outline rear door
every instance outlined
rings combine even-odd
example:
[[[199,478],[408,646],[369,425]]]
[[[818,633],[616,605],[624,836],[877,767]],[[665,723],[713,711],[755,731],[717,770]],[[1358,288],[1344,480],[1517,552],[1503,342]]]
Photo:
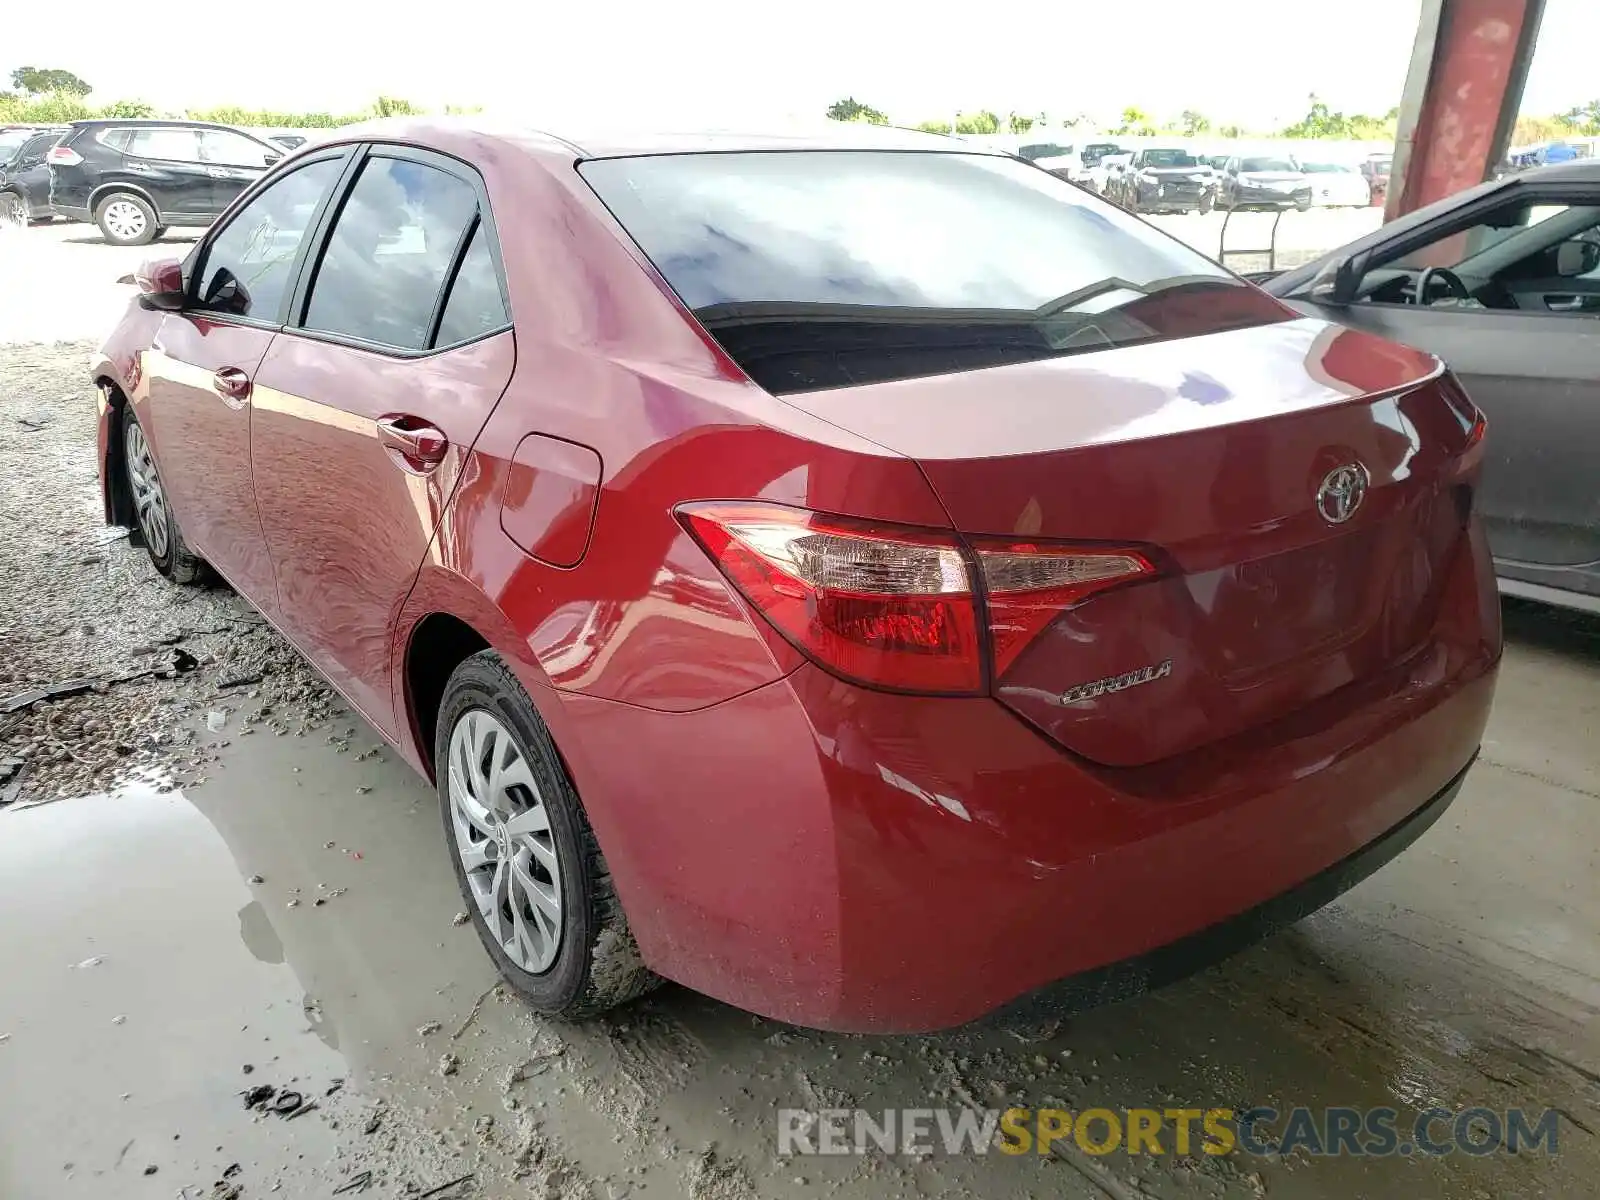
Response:
[[[390,692],[394,624],[469,450],[512,375],[514,347],[491,215],[480,177],[458,161],[416,150],[376,146],[366,156],[291,304],[291,327],[274,340],[257,373],[250,442],[255,491],[276,570],[283,628],[380,730],[393,737],[399,724]]]
[[[194,126],[141,126],[132,128],[123,153],[120,172],[108,172],[102,183],[118,178],[138,184],[155,202],[160,217],[193,217],[212,214],[213,183],[200,155],[199,131]]]

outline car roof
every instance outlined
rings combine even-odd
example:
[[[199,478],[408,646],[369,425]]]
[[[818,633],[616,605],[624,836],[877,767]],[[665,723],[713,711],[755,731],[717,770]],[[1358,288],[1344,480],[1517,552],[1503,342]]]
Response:
[[[178,127],[225,130],[255,136],[240,127],[218,122],[198,121],[179,118],[170,119],[148,118],[113,118],[106,117],[77,120],[70,123],[70,128],[79,129],[113,126],[118,127]]]
[[[438,118],[384,118],[330,130],[330,141],[393,140],[458,146],[509,144],[586,159],[696,153],[819,150],[878,150],[948,152],[1004,156],[1006,151],[946,136],[860,122],[823,121],[741,129],[715,128],[696,130],[604,129],[592,130],[541,128],[532,124],[478,116]]]

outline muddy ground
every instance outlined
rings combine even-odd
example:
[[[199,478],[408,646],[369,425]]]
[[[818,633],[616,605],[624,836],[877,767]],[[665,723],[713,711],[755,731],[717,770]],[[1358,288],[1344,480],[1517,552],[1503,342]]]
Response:
[[[31,317],[27,331],[74,341],[0,345],[0,701],[61,680],[94,679],[92,690],[0,717],[0,827],[0,1200],[300,1197],[343,1195],[436,1196],[585,1198],[910,1197],[1512,1197],[1593,1195],[1600,1145],[1600,872],[1595,871],[1600,810],[1600,626],[1518,606],[1508,612],[1510,645],[1484,755],[1453,809],[1406,854],[1324,912],[1207,972],[1144,998],[1052,1025],[1006,1022],[931,1038],[822,1035],[762,1020],[671,986],[608,1018],[579,1027],[537,1019],[501,989],[460,909],[433,796],[231,592],[171,588],[99,518],[85,316],[113,310],[126,253],[51,258],[43,241],[38,259],[79,279],[90,305]],[[1092,1156],[1061,1146],[1050,1156],[779,1158],[776,1109],[1014,1104],[1102,1107],[1393,1105],[1405,1116],[1431,1106],[1560,1109],[1558,1157]],[[246,1108],[249,1088],[292,1089],[295,1098]]]

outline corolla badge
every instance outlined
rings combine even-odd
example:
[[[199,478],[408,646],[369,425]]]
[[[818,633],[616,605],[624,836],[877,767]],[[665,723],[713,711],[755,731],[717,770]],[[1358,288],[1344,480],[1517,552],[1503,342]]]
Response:
[[[1329,524],[1341,524],[1351,519],[1364,501],[1370,481],[1368,470],[1361,463],[1347,463],[1332,470],[1323,478],[1316,495],[1316,502],[1319,513]]]
[[[1168,677],[1172,674],[1173,664],[1171,658],[1161,662],[1119,675],[1109,677],[1078,685],[1068,689],[1061,695],[1059,702],[1065,706],[1096,698],[1105,694],[1118,692]]]

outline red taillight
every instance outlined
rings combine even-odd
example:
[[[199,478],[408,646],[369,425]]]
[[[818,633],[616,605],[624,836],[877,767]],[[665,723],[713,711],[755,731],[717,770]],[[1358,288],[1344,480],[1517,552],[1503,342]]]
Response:
[[[794,646],[832,672],[857,683],[896,690],[970,695],[984,692],[986,656],[998,676],[1056,614],[1106,587],[1156,572],[1149,559],[1132,550],[1069,547],[984,540],[970,546],[953,533],[904,528],[758,503],[709,503],[683,506],[679,517],[745,599]],[[988,638],[980,634],[979,588],[987,595]]]
[[[978,543],[977,552],[984,579],[996,678],[1004,674],[1020,652],[1062,611],[1107,588],[1157,573],[1154,564],[1143,554],[1131,548],[1063,547],[1032,543]]]
[[[49,151],[47,158],[49,164],[63,166],[76,166],[83,162],[83,157],[70,147],[56,146]]]

